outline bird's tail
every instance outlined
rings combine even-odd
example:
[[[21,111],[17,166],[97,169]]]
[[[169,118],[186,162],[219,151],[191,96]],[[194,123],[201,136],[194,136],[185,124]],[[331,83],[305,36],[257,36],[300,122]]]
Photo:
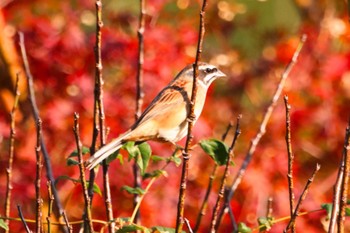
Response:
[[[101,148],[92,156],[85,162],[85,167],[90,170],[96,166],[102,161],[116,151],[119,150],[125,141],[124,142],[125,137],[126,137],[129,135],[130,131],[126,133],[115,139]]]

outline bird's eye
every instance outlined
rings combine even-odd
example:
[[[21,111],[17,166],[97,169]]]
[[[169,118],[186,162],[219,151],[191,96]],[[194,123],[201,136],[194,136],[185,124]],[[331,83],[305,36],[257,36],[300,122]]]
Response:
[[[206,68],[205,72],[208,73],[212,73],[217,71],[217,69],[215,68]]]

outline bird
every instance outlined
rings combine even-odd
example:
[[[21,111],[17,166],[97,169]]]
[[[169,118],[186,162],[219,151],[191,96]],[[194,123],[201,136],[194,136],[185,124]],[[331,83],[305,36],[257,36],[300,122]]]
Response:
[[[107,144],[103,146],[90,157],[85,163],[86,168],[90,170],[96,166],[110,155],[121,148],[123,144],[129,141],[140,142],[151,140],[155,141],[168,142],[174,144],[179,141],[187,135],[188,125],[188,118],[190,107],[193,83],[193,64],[189,64],[179,72],[171,82],[163,89],[159,93],[153,100],[129,130]],[[197,90],[194,108],[194,114],[193,125],[196,121],[202,112],[208,89],[212,82],[218,78],[227,76],[215,66],[204,62],[198,63]]]

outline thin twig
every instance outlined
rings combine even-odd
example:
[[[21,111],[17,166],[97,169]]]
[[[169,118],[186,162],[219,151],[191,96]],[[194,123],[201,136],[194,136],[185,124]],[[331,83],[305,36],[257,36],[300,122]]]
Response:
[[[47,181],[47,185],[49,201],[48,210],[48,214],[46,218],[47,222],[47,232],[50,233],[51,233],[51,216],[54,199],[54,195],[53,197],[51,186],[51,182],[49,181]]]
[[[79,128],[79,114],[75,112],[74,117],[74,125],[73,129],[75,137],[77,148],[79,166],[81,183],[83,188],[85,207],[85,225],[87,225],[90,233],[94,232],[93,227],[92,220],[91,222],[92,217],[91,210],[91,203],[90,198],[88,192],[88,188],[85,177],[85,169],[83,161],[82,150],[82,144],[80,139]]]
[[[212,188],[218,166],[215,162],[211,175],[209,176],[209,180],[207,189],[198,215],[195,227],[192,231],[197,232],[199,228],[202,218],[206,213],[206,208],[207,210],[209,196]],[[223,135],[222,136],[222,141],[225,141],[226,137],[228,134],[229,130],[233,127],[233,123],[231,122],[230,122],[227,127]]]
[[[144,95],[143,88],[143,74],[144,52],[144,41],[145,21],[145,17],[146,11],[145,4],[145,0],[140,0],[140,5],[139,24],[137,32],[138,38],[138,63],[136,81],[136,100],[135,121],[141,116]],[[133,165],[134,183],[134,187],[137,188],[141,187],[141,177],[139,168],[135,160]],[[140,196],[136,193],[134,196],[134,208],[139,202]],[[134,220],[136,224],[139,222],[140,214],[138,210]]]
[[[8,166],[6,170],[7,178],[7,185],[5,201],[5,217],[9,217],[10,215],[10,208],[12,189],[13,189],[12,182],[12,172],[14,153],[14,144],[16,132],[15,129],[15,124],[16,110],[18,105],[20,93],[18,88],[19,80],[19,73],[17,73],[16,76],[15,93],[14,104],[10,115],[11,119],[10,132],[10,140],[9,153],[9,157]],[[9,225],[9,220],[4,221],[8,227]],[[9,227],[6,231],[6,233],[10,232],[9,231]]]
[[[25,71],[27,78],[28,96],[31,106],[35,122],[38,122],[39,117],[39,113],[38,108],[36,102],[34,91],[33,77],[31,73],[27,56],[24,40],[24,36],[22,32],[19,32],[19,44],[20,48]],[[43,154],[46,170],[46,174],[47,178],[51,183],[52,187],[52,191],[55,198],[55,204],[57,208],[58,214],[56,211],[55,214],[58,217],[62,216],[66,219],[65,212],[60,201],[59,197],[58,192],[55,186],[55,179],[52,170],[50,158],[45,144],[44,137],[41,138],[40,146]],[[65,233],[68,232],[66,228],[63,227],[62,229]]]
[[[346,129],[346,133],[342,159],[343,160],[342,165],[344,168],[342,169],[344,174],[343,176],[340,194],[339,212],[337,220],[338,226],[338,231],[339,233],[343,233],[344,231],[344,224],[346,213],[345,215],[345,210],[347,202],[348,191],[348,187],[350,171],[350,121],[350,117],[349,120],[348,125]]]
[[[18,213],[21,220],[24,226],[27,233],[32,233],[32,232],[28,226],[25,219],[24,218],[21,208],[21,206],[19,205],[17,205]]]
[[[267,202],[266,215],[267,218],[271,218],[272,217],[273,209],[272,205],[273,203],[273,198],[271,197],[269,197]]]
[[[35,183],[36,201],[36,232],[40,233],[43,232],[42,221],[42,209],[43,201],[41,197],[41,183],[42,163],[42,158],[40,152],[41,152],[41,148],[40,144],[42,136],[42,122],[40,117],[36,123],[37,125],[37,142],[35,150],[36,152],[36,179]]]
[[[285,82],[289,74],[296,63],[301,50],[305,42],[307,37],[306,35],[302,35],[301,39],[296,50],[293,55],[293,57],[290,62],[285,69],[281,76],[281,78],[270,104],[267,109],[264,115],[258,132],[254,139],[253,138],[251,142],[248,151],[242,164],[230,188],[229,196],[227,200],[231,200],[233,196],[235,191],[239,185],[252,158],[258,144],[260,140],[265,133],[267,124],[270,118],[283,89]],[[221,210],[220,214],[220,218],[218,222],[218,226],[220,223],[224,212],[229,212],[226,209],[228,205],[226,205],[226,208]]]
[[[224,196],[226,181],[229,174],[229,169],[233,156],[234,156],[233,151],[235,145],[238,138],[241,133],[240,124],[240,120],[242,116],[243,115],[239,115],[237,118],[236,124],[236,128],[234,136],[231,144],[229,148],[227,161],[226,164],[224,173],[222,178],[221,185],[217,199],[216,203],[214,207],[213,212],[211,224],[211,232],[214,233],[217,231],[216,224],[217,224],[219,209]]]
[[[190,225],[190,223],[188,219],[186,218],[184,218],[184,221],[188,229],[189,233],[193,233],[193,231]]]
[[[294,211],[286,228],[284,231],[284,233],[288,231],[294,224],[297,216],[299,216],[300,206],[301,208],[302,203],[305,199],[306,197],[311,184],[313,181],[317,172],[318,172],[320,168],[320,164],[316,164],[316,167],[313,172],[312,176],[308,180],[300,197],[299,198]]]
[[[335,226],[337,221],[337,217],[340,213],[339,214],[340,207],[342,184],[344,179],[345,161],[345,156],[347,152],[347,148],[349,144],[347,144],[348,139],[349,135],[348,128],[346,130],[344,142],[344,148],[342,153],[343,155],[341,160],[335,185],[334,185],[333,206],[328,229],[328,233],[334,233],[335,231]]]
[[[183,151],[183,162],[180,187],[178,203],[177,212],[176,229],[176,233],[178,233],[182,231],[184,215],[185,193],[186,189],[188,172],[188,165],[190,157],[189,150],[190,149],[193,137],[192,132],[193,122],[196,117],[194,113],[194,107],[196,100],[197,88],[198,66],[199,61],[201,60],[201,56],[205,31],[205,12],[207,4],[207,0],[203,0],[202,9],[201,7],[200,16],[199,35],[196,54],[195,64],[194,62],[193,67],[193,81],[191,99],[190,106],[190,110],[188,116],[188,129],[185,147]]]
[[[292,151],[291,138],[291,126],[290,111],[291,107],[289,103],[288,102],[288,96],[286,95],[285,94],[284,99],[286,111],[286,133],[285,138],[287,147],[288,159],[288,173],[287,177],[288,179],[289,195],[290,211],[290,215],[292,218],[294,207],[294,200],[295,198],[293,188],[294,190],[293,177],[293,168],[294,156]],[[294,233],[295,231],[295,224],[293,224],[291,228],[291,232]]]

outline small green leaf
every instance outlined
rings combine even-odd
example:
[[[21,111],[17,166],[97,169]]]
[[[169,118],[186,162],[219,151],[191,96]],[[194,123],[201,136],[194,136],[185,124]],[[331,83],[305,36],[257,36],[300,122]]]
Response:
[[[327,219],[330,219],[332,211],[333,205],[330,203],[324,203],[326,204],[321,204],[321,208],[325,210],[326,210],[327,214]]]
[[[139,144],[138,147],[138,148],[140,152],[142,160],[142,169],[140,166],[141,171],[141,175],[143,175],[148,166],[150,158],[152,153],[150,145],[146,142]]]
[[[156,170],[150,173],[145,173],[143,176],[144,179],[156,177],[163,176],[161,175],[166,176],[167,176],[167,172],[164,170]]]
[[[93,188],[93,192],[101,196],[102,196],[102,193],[100,187],[95,183],[94,182]],[[89,185],[89,182],[87,182],[87,185]]]
[[[119,150],[117,150],[117,151],[108,156],[106,160],[106,163],[109,164],[117,158],[119,158],[117,157],[121,154],[119,154]]]
[[[260,227],[259,232],[269,231],[271,228],[273,224],[273,218],[271,217],[260,217],[259,219],[258,217],[258,221],[259,227]]]
[[[345,210],[345,216],[350,216],[350,208],[348,207],[346,207]]]
[[[166,158],[160,156],[154,155],[152,155],[151,158],[152,161],[157,162],[166,160]]]
[[[145,190],[142,189],[138,187],[134,188],[129,186],[127,186],[126,185],[122,187],[122,190],[124,190],[131,194],[136,194],[141,195],[145,193]]]
[[[247,233],[252,232],[252,229],[246,225],[245,224],[244,222],[240,222],[239,224],[238,222],[238,232],[241,233]]]
[[[90,153],[90,149],[87,147],[83,146],[81,150],[82,150],[82,155],[88,154]],[[69,158],[73,157],[77,157],[78,155],[78,154],[77,150],[75,150],[68,156]]]
[[[79,162],[76,160],[72,158],[68,158],[66,162],[67,166],[72,166],[79,165]]]
[[[159,226],[155,226],[151,228],[153,233],[175,233],[176,231],[176,229],[172,228],[165,227]],[[183,233],[186,232],[182,230],[181,232]]]
[[[245,223],[241,222],[238,224],[238,232],[241,233],[248,233],[252,232],[251,228],[248,227]]]
[[[1,228],[5,230],[9,230],[8,226],[7,225],[3,219],[0,219],[0,228]]]
[[[120,233],[125,233],[132,232],[141,231],[145,233],[150,233],[149,229],[145,228],[145,227],[134,224],[130,225],[128,225],[124,226],[120,229],[115,232]]]
[[[204,140],[200,141],[200,145],[203,150],[211,157],[213,158],[215,163],[220,166],[224,165],[228,162],[227,161],[229,155],[228,152],[229,148],[221,141],[216,139],[210,139],[208,140]]]
[[[170,161],[176,163],[174,164],[178,167],[180,164],[181,166],[182,160],[180,157],[171,156],[173,157],[170,157]]]

